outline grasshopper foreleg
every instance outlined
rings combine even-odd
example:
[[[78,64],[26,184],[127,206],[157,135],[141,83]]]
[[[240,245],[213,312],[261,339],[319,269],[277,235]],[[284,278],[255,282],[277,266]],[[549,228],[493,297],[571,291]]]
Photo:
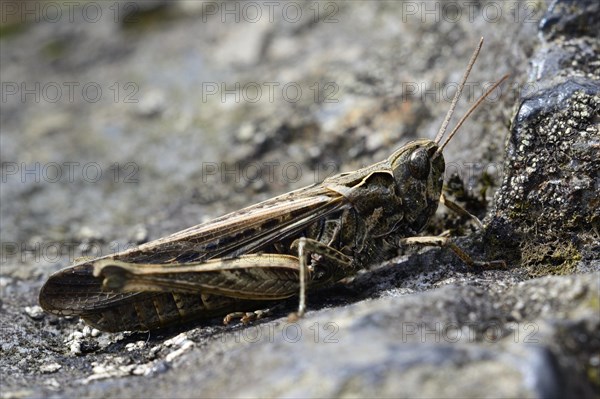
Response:
[[[506,268],[506,265],[504,261],[475,261],[463,250],[453,242],[451,238],[438,236],[423,236],[421,237],[412,237],[401,239],[400,244],[414,245],[431,246],[446,247],[452,250],[467,266],[472,267],[497,268]]]
[[[442,193],[440,197],[440,202],[446,206],[449,209],[461,216],[464,216],[471,219],[480,231],[484,227],[482,223],[478,218],[456,203],[450,200]]]

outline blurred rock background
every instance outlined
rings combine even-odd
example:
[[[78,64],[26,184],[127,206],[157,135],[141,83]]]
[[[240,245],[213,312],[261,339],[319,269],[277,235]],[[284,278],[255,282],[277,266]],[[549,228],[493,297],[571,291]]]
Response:
[[[0,119],[2,176],[1,192],[0,363],[3,397],[73,396],[268,396],[303,397],[346,396],[595,397],[600,386],[599,300],[598,159],[599,10],[596,2],[490,1],[473,2],[325,1],[255,2],[222,1],[63,2],[8,1],[1,4],[0,57],[2,96]],[[509,72],[512,79],[469,120],[446,150],[448,193],[487,222],[484,232],[475,232],[442,210],[430,231],[449,227],[466,237],[459,242],[478,258],[508,259],[509,270],[472,271],[445,251],[434,249],[399,257],[362,274],[351,283],[309,296],[310,313],[297,324],[287,324],[285,314],[296,305],[291,299],[284,310],[252,326],[222,326],[220,320],[171,332],[107,334],[91,330],[75,319],[56,319],[37,308],[37,291],[49,275],[81,256],[100,256],[159,237],[284,192],[380,160],[409,139],[435,136],[474,46],[482,35],[486,40],[456,114],[461,115],[490,82]]]

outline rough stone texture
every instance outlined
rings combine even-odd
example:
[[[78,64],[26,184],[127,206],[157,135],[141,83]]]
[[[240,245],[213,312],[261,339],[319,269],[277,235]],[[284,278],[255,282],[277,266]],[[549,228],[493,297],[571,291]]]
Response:
[[[556,13],[568,2],[555,1],[541,24],[545,39],[532,61],[529,80],[537,90],[523,95],[516,113],[507,146],[506,167],[502,185],[497,194],[494,211],[487,234],[492,249],[495,243],[499,252],[511,253],[511,258],[535,276],[550,274],[569,274],[578,269],[582,271],[596,270],[599,241],[600,211],[600,159],[597,154],[600,146],[600,43],[597,37],[586,36],[588,24],[581,23],[581,29],[575,29],[572,22],[584,16],[592,26],[600,19],[596,3],[570,4],[574,14],[559,18]]]
[[[8,83],[98,83],[104,92],[100,101],[92,103],[77,92],[75,101],[12,96],[2,101],[1,126],[2,135],[0,361],[2,397],[168,397],[273,397],[380,396],[403,397],[595,397],[600,389],[600,309],[598,117],[598,9],[595,2],[555,2],[551,4],[483,2],[457,19],[448,14],[425,14],[422,2],[414,12],[396,1],[323,3],[318,21],[313,18],[312,2],[303,3],[304,17],[293,23],[277,14],[273,21],[223,23],[211,7],[219,2],[140,2],[114,16],[107,7],[98,23],[89,23],[76,11],[74,23],[16,22],[2,28],[0,56],[4,92]],[[446,149],[450,193],[487,223],[484,232],[474,232],[465,222],[441,212],[431,231],[449,228],[467,236],[457,241],[478,259],[507,259],[508,270],[469,270],[450,253],[437,249],[414,251],[359,274],[352,282],[309,295],[309,315],[297,324],[288,324],[285,315],[297,305],[292,298],[255,326],[222,326],[219,320],[183,329],[145,333],[106,334],[90,329],[77,320],[46,315],[37,306],[37,290],[50,273],[71,263],[76,256],[98,255],[161,236],[240,207],[320,179],[337,170],[350,170],[385,157],[400,143],[418,137],[434,137],[454,89],[445,85],[458,81],[474,45],[482,34],[487,39],[469,82],[491,81],[510,71],[513,80],[498,99],[485,103]],[[278,90],[274,100],[249,101],[251,82],[299,83],[304,93],[297,102],[286,101]],[[249,88],[240,99],[205,94],[206,83]],[[247,165],[277,162],[275,178],[250,179],[243,172]],[[65,162],[79,162],[73,178],[52,179],[48,165],[55,162],[67,173]],[[214,177],[206,168],[223,163],[238,174]],[[96,180],[81,169],[95,162],[104,174]],[[457,110],[464,110],[482,88],[474,85]],[[280,173],[291,162],[303,172],[298,179]],[[408,95],[410,84],[426,84],[433,92]],[[21,176],[22,164],[32,169],[39,162],[39,171]],[[503,18],[491,18],[500,6]]]

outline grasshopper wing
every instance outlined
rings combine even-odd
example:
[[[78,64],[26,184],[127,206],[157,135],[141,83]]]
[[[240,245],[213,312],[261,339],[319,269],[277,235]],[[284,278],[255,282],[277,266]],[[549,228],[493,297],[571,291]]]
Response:
[[[342,196],[319,185],[315,185],[288,193],[204,223],[125,251],[68,267],[53,274],[41,289],[39,299],[41,307],[51,313],[59,315],[80,315],[88,320],[94,317],[100,312],[115,308],[132,309],[141,304],[156,303],[171,294],[160,292],[123,292],[119,290],[107,290],[102,287],[102,279],[93,276],[94,264],[102,260],[112,260],[135,264],[154,264],[178,266],[188,263],[199,263],[218,258],[231,258],[256,252],[269,245],[293,236],[322,218],[350,207],[350,203]],[[199,299],[200,291],[195,295],[190,294],[188,290],[183,290],[182,298],[192,296]],[[290,296],[295,294],[290,287],[290,294],[280,293],[280,297]],[[106,326],[99,325],[104,330]]]

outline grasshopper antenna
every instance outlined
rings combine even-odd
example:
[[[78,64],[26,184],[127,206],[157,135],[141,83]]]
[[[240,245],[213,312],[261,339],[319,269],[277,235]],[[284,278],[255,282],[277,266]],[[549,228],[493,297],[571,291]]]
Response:
[[[437,145],[444,135],[457,103],[461,97],[464,86],[472,68],[477,58],[483,44],[483,38],[482,36],[479,42],[468,63],[467,68],[457,89],[456,93],[451,103],[450,107],[442,124],[434,140]]]
[[[475,111],[482,102],[501,84],[511,75],[506,74],[497,82],[492,86],[474,103],[460,120],[448,136],[442,145],[437,148],[436,154],[442,152],[444,148],[456,133],[465,121],[466,121],[473,111]]]

